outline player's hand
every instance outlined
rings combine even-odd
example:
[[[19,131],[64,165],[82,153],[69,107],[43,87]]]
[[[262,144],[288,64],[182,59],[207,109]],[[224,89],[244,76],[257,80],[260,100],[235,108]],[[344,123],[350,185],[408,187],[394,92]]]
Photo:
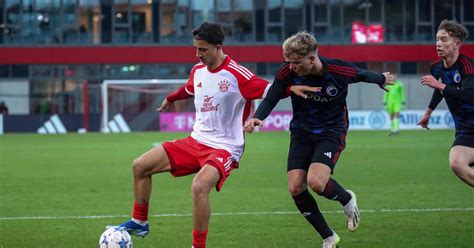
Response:
[[[157,111],[162,112],[166,110],[168,110],[173,106],[173,102],[168,101],[166,98],[165,98],[162,103],[160,107],[156,109]]]
[[[420,78],[420,80],[421,84],[424,85],[428,86],[434,89],[440,90],[444,90],[444,89],[446,85],[442,83],[435,78],[431,75],[427,75]]]
[[[305,85],[293,85],[290,87],[290,91],[294,93],[294,94],[303,98],[306,99],[308,98],[307,92],[319,92],[321,91],[321,87],[313,87]]]
[[[263,127],[264,122],[261,120],[256,118],[252,118],[248,120],[247,120],[244,125],[244,131],[251,133],[254,131],[255,127]]]
[[[418,125],[419,125],[424,128],[428,130],[430,130],[430,128],[428,126],[431,115],[432,114],[428,111],[427,110],[421,119],[417,124]]]
[[[385,76],[385,80],[386,80],[383,85],[380,85],[380,88],[387,92],[388,92],[388,89],[385,87],[388,85],[393,85],[394,83],[394,78],[393,74],[392,74],[389,72],[383,72],[385,73],[381,73]]]

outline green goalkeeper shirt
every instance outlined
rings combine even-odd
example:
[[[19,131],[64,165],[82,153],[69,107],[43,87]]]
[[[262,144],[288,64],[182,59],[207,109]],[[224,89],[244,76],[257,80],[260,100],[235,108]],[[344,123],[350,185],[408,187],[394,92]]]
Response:
[[[403,84],[399,81],[395,80],[393,85],[387,85],[386,87],[388,90],[388,92],[385,92],[383,102],[385,105],[400,104],[404,104],[405,102],[405,95],[404,88]]]

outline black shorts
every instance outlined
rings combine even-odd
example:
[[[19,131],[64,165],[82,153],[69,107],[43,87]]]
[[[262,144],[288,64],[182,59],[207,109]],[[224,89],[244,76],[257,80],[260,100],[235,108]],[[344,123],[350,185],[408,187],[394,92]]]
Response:
[[[345,136],[341,137],[331,137],[309,133],[310,132],[292,132],[287,164],[287,171],[298,169],[302,169],[307,171],[311,163],[321,163],[326,165],[331,168],[331,172],[333,172],[336,163],[342,151],[345,147]]]
[[[454,142],[453,143],[452,147],[457,146],[457,145],[469,147],[474,148],[474,135],[461,135],[456,137]]]

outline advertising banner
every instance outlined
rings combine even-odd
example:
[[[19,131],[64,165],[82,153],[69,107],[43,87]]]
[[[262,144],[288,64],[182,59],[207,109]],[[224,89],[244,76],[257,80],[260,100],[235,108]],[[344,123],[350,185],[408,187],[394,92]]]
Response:
[[[354,130],[388,130],[390,127],[390,119],[388,114],[383,111],[349,111],[349,129]],[[160,130],[166,132],[190,132],[194,123],[195,113],[162,113],[160,116]],[[273,112],[266,118],[264,127],[259,130],[262,131],[276,131],[289,130],[290,122],[292,118],[292,112]],[[454,121],[448,110],[437,110],[432,113],[429,126],[432,129],[449,129],[454,128]],[[411,129],[422,129],[417,124],[424,114],[424,110],[411,110],[407,111],[402,111],[400,115],[400,129],[404,130]]]

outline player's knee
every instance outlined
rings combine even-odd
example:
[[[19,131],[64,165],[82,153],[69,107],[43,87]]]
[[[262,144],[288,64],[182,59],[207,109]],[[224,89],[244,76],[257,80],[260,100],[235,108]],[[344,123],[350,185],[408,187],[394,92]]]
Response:
[[[463,168],[463,167],[467,165],[467,163],[461,159],[456,157],[452,157],[451,159],[450,157],[450,166],[453,171],[457,173],[458,172],[460,172]]]
[[[306,189],[305,185],[297,184],[289,184],[288,187],[289,192],[292,196],[296,196],[299,195],[306,190]]]
[[[321,180],[315,177],[311,177],[313,178],[308,178],[308,184],[312,190],[318,194],[320,194],[325,191],[324,190],[326,185],[326,182],[323,182],[323,180]]]
[[[143,157],[139,157],[135,159],[134,159],[132,163],[132,167],[134,175],[142,175],[146,170],[146,165],[144,159],[141,158]]]
[[[208,194],[209,190],[209,188],[207,184],[202,182],[198,180],[195,180],[192,184],[191,188],[192,192],[194,198],[199,198],[204,196]]]

